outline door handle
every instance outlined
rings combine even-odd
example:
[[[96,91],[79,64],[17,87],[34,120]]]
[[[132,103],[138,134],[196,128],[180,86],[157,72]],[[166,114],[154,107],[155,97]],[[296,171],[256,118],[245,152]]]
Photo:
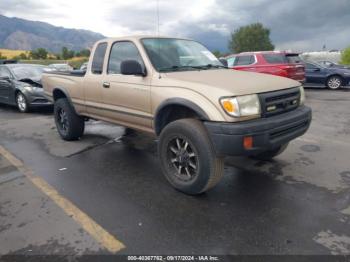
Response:
[[[110,83],[108,82],[103,82],[103,87],[105,88],[109,88],[110,87]]]

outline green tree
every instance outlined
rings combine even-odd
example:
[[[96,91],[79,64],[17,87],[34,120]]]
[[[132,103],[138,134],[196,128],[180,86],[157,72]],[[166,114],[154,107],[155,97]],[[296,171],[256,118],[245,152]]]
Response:
[[[229,42],[229,48],[232,52],[237,53],[251,51],[267,51],[274,50],[274,46],[270,39],[270,29],[266,28],[260,23],[255,23],[245,26],[241,27],[232,33],[231,34],[231,38]]]
[[[48,51],[45,49],[43,48],[39,48],[38,47],[37,52],[39,59],[46,59],[48,54]]]
[[[33,59],[46,59],[48,54],[48,51],[46,49],[42,48],[38,48],[38,49],[30,51],[30,52],[29,56]]]
[[[19,58],[23,60],[27,60],[28,58],[26,54],[25,53],[21,53],[20,55],[19,53]]]
[[[67,60],[74,57],[74,52],[73,50],[69,50],[67,47],[63,47],[61,53],[61,58],[65,60]]]
[[[61,58],[65,60],[68,59],[68,55],[69,57],[68,52],[68,48],[66,47],[62,47],[61,56]]]
[[[349,47],[343,50],[341,54],[341,64],[343,64],[350,65],[350,45]]]
[[[222,57],[223,55],[219,50],[215,50],[214,52],[213,50],[213,54],[218,58]]]
[[[85,49],[81,50],[82,51],[76,53],[75,56],[80,57],[89,57],[90,55],[90,50],[88,49]]]
[[[0,59],[7,59],[7,57],[2,55],[1,51],[0,53]]]

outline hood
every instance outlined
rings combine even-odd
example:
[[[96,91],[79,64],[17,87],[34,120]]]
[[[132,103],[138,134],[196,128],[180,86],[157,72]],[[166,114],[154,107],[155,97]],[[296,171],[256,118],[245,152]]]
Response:
[[[282,77],[259,73],[254,73],[228,69],[209,69],[211,70],[189,71],[165,73],[167,80],[174,80],[170,82],[177,82],[176,85],[188,88],[195,89],[199,86],[214,89],[220,89],[221,93],[225,93],[228,95],[242,95],[260,93],[284,89],[285,89],[302,85],[300,83],[291,79]]]
[[[29,84],[32,86],[38,87],[42,87],[41,79],[29,78],[23,78],[25,79],[20,79],[17,81]]]

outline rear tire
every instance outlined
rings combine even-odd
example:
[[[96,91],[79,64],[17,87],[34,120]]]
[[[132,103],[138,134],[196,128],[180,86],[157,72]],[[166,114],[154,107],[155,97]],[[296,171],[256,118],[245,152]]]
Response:
[[[334,90],[338,89],[342,86],[343,80],[340,76],[330,76],[327,80],[326,84],[329,89]]]
[[[266,151],[262,153],[252,156],[253,158],[261,160],[268,161],[279,155],[285,151],[288,145],[288,143],[286,143],[274,149]]]
[[[192,195],[199,194],[213,187],[219,182],[223,175],[224,159],[217,156],[207,132],[202,122],[195,119],[180,119],[169,124],[162,130],[159,141],[158,150],[163,173],[173,187],[182,192]]]
[[[84,118],[76,114],[73,107],[69,103],[68,99],[64,98],[60,98],[55,102],[54,107],[54,114],[56,126],[59,133],[62,139],[69,141],[77,140],[82,136],[84,132],[85,124]]]

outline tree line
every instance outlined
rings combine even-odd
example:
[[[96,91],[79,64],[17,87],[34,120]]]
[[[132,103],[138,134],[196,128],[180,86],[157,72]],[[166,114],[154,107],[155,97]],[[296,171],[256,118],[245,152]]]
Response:
[[[22,53],[17,56],[13,57],[13,59],[20,60],[28,60],[32,59],[35,60],[45,59],[62,60],[66,60],[70,59],[74,57],[80,57],[84,58],[90,56],[90,50],[88,49],[83,49],[79,51],[77,51],[71,50],[66,47],[62,47],[61,52],[52,54],[47,50],[44,48],[39,48],[32,50],[28,53]],[[1,52],[0,54],[0,59],[7,59],[7,57],[1,55]]]

